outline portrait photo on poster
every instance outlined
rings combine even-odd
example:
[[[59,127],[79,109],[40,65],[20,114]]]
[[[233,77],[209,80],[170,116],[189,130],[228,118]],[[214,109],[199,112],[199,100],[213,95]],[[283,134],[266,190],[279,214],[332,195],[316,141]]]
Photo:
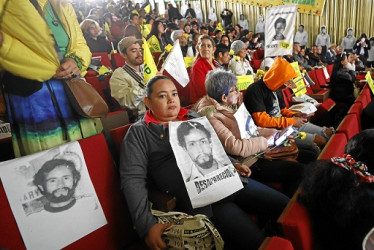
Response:
[[[13,213],[25,244],[28,249],[59,249],[66,246],[106,224],[107,222],[89,175],[82,151],[78,142],[72,142],[52,149],[6,162],[0,164],[0,175]]]
[[[297,9],[297,5],[281,5],[266,9],[265,34],[265,57],[280,56],[292,54],[292,48],[294,37],[295,24]]]
[[[170,141],[177,163],[183,178],[193,207],[203,206],[219,200],[242,188],[241,182],[235,168],[226,154],[220,141],[213,128],[210,124],[206,117],[202,117],[183,122],[173,122],[169,123]]]

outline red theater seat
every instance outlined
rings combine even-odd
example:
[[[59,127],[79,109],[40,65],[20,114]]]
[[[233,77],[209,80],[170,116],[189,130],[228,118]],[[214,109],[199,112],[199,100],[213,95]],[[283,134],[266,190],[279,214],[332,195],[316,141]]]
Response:
[[[288,240],[280,237],[274,236],[272,237],[266,237],[264,241],[261,245],[258,250],[292,250],[294,249],[291,242]]]
[[[294,195],[287,206],[282,213],[277,222],[281,225],[283,232],[284,237],[290,241],[296,250],[313,250],[313,237],[312,232],[311,223],[307,209],[300,203],[297,200],[300,190],[298,190]]]
[[[361,93],[357,98],[355,101],[355,103],[361,103],[363,110],[367,105],[369,103],[367,99],[367,95],[363,94],[362,95],[362,91]]]
[[[326,66],[328,73],[330,76],[331,77],[333,69],[333,64],[330,64]]]
[[[335,156],[339,156],[343,155],[345,146],[346,146],[347,142],[347,138],[345,134],[343,133],[336,133],[331,137],[329,141],[325,146],[318,158],[318,160],[328,160]]]
[[[119,177],[114,167],[112,158],[109,151],[103,134],[99,134],[85,139],[79,140],[87,166],[90,177],[107,220],[108,224],[98,229],[66,247],[65,249],[127,249],[131,248],[136,249],[147,249],[141,242],[133,229],[132,224],[123,195],[120,189],[120,184]],[[20,233],[8,202],[2,185],[0,185],[0,247],[7,249],[25,249]],[[144,247],[139,247],[133,248],[134,245],[139,246],[139,245]]]
[[[328,83],[327,82],[322,68],[320,68],[315,70],[316,74],[316,76],[318,83],[319,87],[327,87],[328,85]]]
[[[113,54],[112,55],[112,63],[115,68],[123,67],[125,64],[125,60],[121,55],[120,53],[115,53]]]
[[[110,130],[110,134],[114,144],[118,153],[120,152],[121,144],[128,130],[132,124],[128,124],[124,126],[123,126]]]
[[[263,60],[262,59],[258,60],[259,59],[253,59],[254,70],[257,71],[260,67]]]
[[[93,57],[100,59],[101,63],[101,65],[107,66],[108,67],[113,70],[113,67],[109,58],[108,54],[104,52],[105,53],[92,53],[92,58],[95,58]]]
[[[356,114],[356,116],[358,120],[358,122],[361,128],[361,116],[363,109],[362,105],[360,104],[362,103],[357,102],[355,103],[354,103],[348,111],[347,114]]]
[[[339,132],[344,133],[346,136],[348,140],[353,136],[361,131],[361,129],[359,125],[357,115],[355,114],[347,114],[338,127],[336,131]]]
[[[253,59],[262,60],[264,57],[264,49],[259,49],[255,51],[252,56]]]

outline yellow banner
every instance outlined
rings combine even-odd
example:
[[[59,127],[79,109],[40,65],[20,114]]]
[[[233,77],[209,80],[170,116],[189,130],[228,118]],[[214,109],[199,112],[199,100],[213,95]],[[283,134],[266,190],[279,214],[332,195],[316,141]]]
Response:
[[[143,43],[142,48],[143,46],[144,67],[144,83],[147,83],[149,79],[156,75],[157,71],[157,67],[154,61],[154,59],[151,52],[145,39],[143,37]]]
[[[316,15],[321,16],[325,2],[327,0],[221,0],[219,1],[226,2],[235,3],[237,2],[241,4],[243,4],[261,7],[271,7],[280,5],[291,4],[298,4],[298,12],[300,13]]]
[[[373,94],[374,94],[374,85],[373,80],[371,76],[370,71],[368,71],[365,77]]]
[[[304,82],[303,77],[299,69],[298,62],[293,62],[291,64],[295,71],[298,77],[294,80],[294,82],[296,86],[296,88],[292,89],[296,97],[300,97],[301,95],[306,93],[307,92],[306,87]]]
[[[194,61],[194,57],[184,57],[185,67],[187,68],[192,66]]]
[[[237,76],[237,87],[239,91],[246,90],[250,84],[251,85],[254,81],[254,79],[253,75],[246,75],[242,76]]]

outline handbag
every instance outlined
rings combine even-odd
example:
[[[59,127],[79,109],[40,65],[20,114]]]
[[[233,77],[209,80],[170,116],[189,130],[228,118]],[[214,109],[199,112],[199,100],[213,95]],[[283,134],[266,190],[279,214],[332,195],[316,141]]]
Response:
[[[96,118],[105,117],[108,112],[108,106],[101,96],[99,94],[93,87],[93,86],[88,83],[82,79],[77,78],[73,78],[65,81],[64,88],[70,103],[75,111],[80,115],[84,117],[92,118]]]
[[[82,79],[78,78],[74,78],[65,81],[64,88],[70,103],[75,111],[80,115],[84,117],[91,118],[96,118],[105,117],[108,112],[108,106],[103,99],[95,89],[88,83]],[[47,22],[45,18],[42,10],[37,0],[30,0],[45,22]],[[54,35],[51,36],[54,38],[55,43],[54,45],[59,61],[63,61],[63,57],[58,45],[58,43]]]
[[[152,213],[161,224],[171,223],[173,224],[162,233],[162,238],[168,246],[168,249],[208,249],[224,250],[224,242],[218,231],[208,217],[202,214],[198,214],[194,216],[179,212],[170,212],[166,213],[151,209]]]
[[[294,141],[290,141],[290,145],[286,146],[282,145],[275,147],[268,151],[264,153],[263,158],[269,160],[279,160],[294,161],[298,161],[295,159],[297,159],[299,151],[297,146],[295,142]]]

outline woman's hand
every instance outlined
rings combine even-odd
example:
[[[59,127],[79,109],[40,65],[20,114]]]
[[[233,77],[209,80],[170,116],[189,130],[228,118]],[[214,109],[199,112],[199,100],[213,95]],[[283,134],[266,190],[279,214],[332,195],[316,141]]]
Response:
[[[61,63],[59,67],[56,72],[56,73],[53,77],[57,79],[69,79],[75,77],[80,74],[80,71],[75,60],[71,58],[65,58]]]
[[[173,224],[167,223],[169,224],[163,224],[157,223],[153,225],[149,231],[148,234],[145,238],[145,242],[148,247],[153,250],[164,249],[168,248],[167,247],[166,243],[162,240],[161,236],[164,231]]]
[[[249,167],[243,164],[239,163],[234,163],[234,166],[239,174],[244,177],[249,177],[251,175],[251,171]]]

